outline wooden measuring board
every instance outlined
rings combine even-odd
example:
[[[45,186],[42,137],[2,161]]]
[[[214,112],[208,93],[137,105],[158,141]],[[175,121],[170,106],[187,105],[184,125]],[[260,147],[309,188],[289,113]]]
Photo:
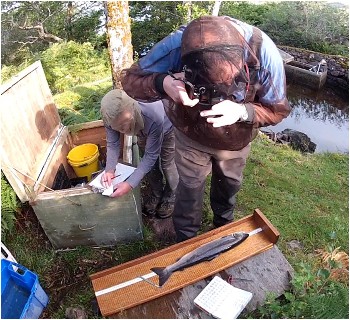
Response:
[[[100,309],[103,316],[108,316],[175,291],[198,281],[236,264],[246,259],[271,248],[278,241],[279,233],[276,229],[267,219],[260,210],[255,209],[253,214],[239,220],[196,237],[134,260],[94,274],[90,276]],[[262,231],[254,235],[249,236],[245,241],[234,248],[226,252],[221,254],[216,258],[210,261],[206,261],[180,271],[174,272],[164,286],[160,288],[153,286],[139,277],[152,273],[151,268],[156,267],[165,267],[173,263],[187,253],[206,243],[232,233],[241,231],[248,233],[262,227]],[[158,276],[155,275],[147,279],[152,282],[158,285]]]

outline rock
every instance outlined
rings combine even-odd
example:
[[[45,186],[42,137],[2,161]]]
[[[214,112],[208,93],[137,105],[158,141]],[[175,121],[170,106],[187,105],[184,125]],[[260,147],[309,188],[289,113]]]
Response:
[[[292,240],[288,242],[287,241],[287,246],[290,250],[294,251],[303,249],[303,246],[301,242],[297,240]]]
[[[275,133],[262,130],[260,130],[263,134],[267,135],[270,139],[277,143],[288,144],[292,148],[299,151],[307,153],[314,153],[317,145],[313,142],[311,140],[307,135],[301,132],[291,129],[286,129],[281,132]]]
[[[291,147],[296,150],[307,153],[314,153],[317,145],[313,142],[311,140],[307,135],[301,132],[291,129],[286,129],[281,132],[282,136],[279,137],[280,140],[284,140],[288,142]]]
[[[66,319],[88,319],[87,313],[85,311],[82,307],[68,307],[65,312],[65,315]]]

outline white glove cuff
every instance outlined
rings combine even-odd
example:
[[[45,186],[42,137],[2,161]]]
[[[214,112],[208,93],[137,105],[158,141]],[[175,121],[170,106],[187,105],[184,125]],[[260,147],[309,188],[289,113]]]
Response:
[[[248,116],[248,112],[246,107],[244,104],[242,105],[244,109],[244,113],[241,115],[240,120],[241,121],[245,121],[247,120],[249,115]]]

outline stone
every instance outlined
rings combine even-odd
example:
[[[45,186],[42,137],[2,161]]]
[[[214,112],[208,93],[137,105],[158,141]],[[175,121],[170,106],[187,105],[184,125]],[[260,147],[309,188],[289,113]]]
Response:
[[[86,311],[81,307],[68,307],[65,312],[65,315],[66,319],[88,319],[88,317]]]
[[[307,135],[299,131],[298,131],[291,129],[286,129],[281,132],[282,136],[279,138],[288,142],[291,147],[292,148],[299,151],[307,153],[314,153],[317,145],[313,142],[311,140]]]

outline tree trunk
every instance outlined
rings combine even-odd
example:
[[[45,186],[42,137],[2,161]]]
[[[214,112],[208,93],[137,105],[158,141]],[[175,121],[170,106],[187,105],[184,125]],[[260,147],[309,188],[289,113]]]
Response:
[[[218,16],[219,10],[220,10],[221,2],[223,1],[219,0],[215,0],[215,1],[212,13],[213,16]]]
[[[72,23],[73,9],[73,5],[72,1],[69,1],[68,4],[67,11],[66,28],[67,34],[67,38],[68,40],[72,40]]]
[[[105,1],[106,11],[106,18],[107,38],[108,48],[111,64],[113,84],[113,88],[122,88],[120,80],[120,76],[123,69],[130,67],[133,62],[133,50],[131,42],[131,32],[128,1]]]
[[[185,20],[186,18],[185,23],[189,23],[191,21],[192,15],[192,1],[188,0],[184,0],[183,3],[183,4],[187,10]]]

